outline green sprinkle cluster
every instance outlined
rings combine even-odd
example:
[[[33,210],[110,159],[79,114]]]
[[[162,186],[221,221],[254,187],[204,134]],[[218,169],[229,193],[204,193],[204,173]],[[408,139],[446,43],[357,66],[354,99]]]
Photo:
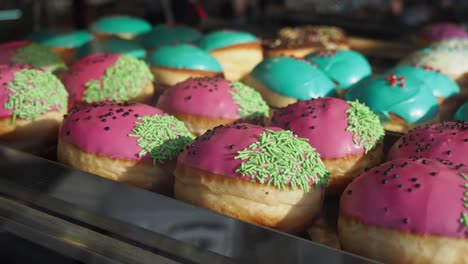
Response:
[[[347,131],[354,133],[353,139],[355,143],[363,147],[364,147],[366,153],[374,148],[377,143],[381,142],[385,134],[383,127],[382,127],[378,116],[373,113],[366,105],[360,103],[357,100],[348,102],[351,106],[347,111],[348,116],[347,121],[349,125]]]
[[[268,129],[260,135],[258,142],[251,144],[248,148],[238,151],[238,155],[235,158],[243,161],[236,172],[240,174],[251,181],[269,185],[272,184],[279,189],[284,189],[288,184],[293,189],[299,188],[307,192],[310,190],[309,182],[313,181],[317,186],[327,186],[330,174],[326,169],[320,158],[320,155],[308,144],[307,139],[299,138],[290,131],[273,131]]]
[[[464,186],[465,186],[466,190],[464,200],[464,207],[468,209],[468,175],[461,173],[461,175],[467,182]],[[468,233],[468,214],[464,212],[463,212],[461,217],[460,222],[465,225],[467,231]]]
[[[135,123],[136,125],[132,132],[134,133],[128,136],[138,138],[137,142],[142,149],[139,154],[140,157],[144,156],[149,153],[149,154],[153,160],[153,165],[157,162],[162,164],[169,159],[177,156],[183,149],[194,137],[188,130],[183,123],[172,116],[167,116],[155,115],[153,116],[149,116],[139,117]]]
[[[33,43],[19,48],[18,50],[12,57],[12,61],[17,63],[31,65],[38,68],[52,72],[61,69],[66,69],[66,65],[60,56],[59,56],[48,47],[38,44]]]
[[[85,85],[87,88],[85,94],[84,101],[89,103],[107,100],[116,101],[127,101],[137,96],[148,83],[154,79],[154,78],[149,68],[145,62],[132,57],[123,55],[119,58],[114,66],[110,67],[106,70],[105,74],[101,80],[90,80]]]
[[[8,83],[7,88],[11,93],[7,102],[5,103],[4,108],[13,110],[12,122],[14,123],[17,118],[28,120],[34,120],[40,115],[49,111],[54,106],[58,111],[67,108],[68,93],[58,78],[53,74],[32,69],[23,69],[23,70],[16,72],[12,81]]]
[[[230,93],[234,100],[236,104],[240,105],[238,114],[243,118],[256,118],[260,117],[269,116],[269,108],[267,104],[259,93],[250,87],[240,82],[231,82],[230,85],[233,89]]]

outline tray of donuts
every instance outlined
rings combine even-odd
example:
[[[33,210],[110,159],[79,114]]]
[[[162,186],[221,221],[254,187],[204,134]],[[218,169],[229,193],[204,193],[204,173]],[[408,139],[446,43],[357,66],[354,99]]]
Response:
[[[468,161],[468,106],[457,107],[463,100],[463,79],[448,62],[455,63],[468,47],[463,40],[438,42],[429,48],[416,52],[377,75],[365,55],[336,40],[339,31],[310,27],[283,32],[283,39],[296,39],[296,35],[304,34],[316,44],[302,41],[268,47],[252,34],[233,30],[222,30],[203,34],[190,27],[159,25],[145,31],[141,20],[140,31],[114,32],[103,23],[94,25],[89,32],[55,32],[43,38],[36,36],[29,41],[1,44],[0,89],[0,144],[30,152],[109,179],[173,197],[179,200],[253,223],[309,238],[315,241],[387,263],[467,263],[468,210],[464,202],[466,190],[465,165]],[[64,63],[64,49],[75,58]],[[129,23],[121,17],[110,24]]]

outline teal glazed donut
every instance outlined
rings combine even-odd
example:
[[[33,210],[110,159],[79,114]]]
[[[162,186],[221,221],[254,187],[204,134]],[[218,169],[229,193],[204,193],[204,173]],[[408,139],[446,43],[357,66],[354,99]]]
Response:
[[[126,16],[110,16],[101,18],[93,23],[90,28],[91,32],[101,34],[120,35],[120,34],[133,36],[142,34],[147,32],[151,30],[151,25],[144,20],[139,18]]]
[[[366,58],[358,52],[350,50],[319,50],[306,56],[305,59],[316,65],[321,70],[332,80],[337,83],[337,89],[342,90],[348,88],[359,81],[371,75],[372,69]]]
[[[199,42],[199,47],[209,52],[218,49],[223,48],[234,45],[241,44],[258,42],[259,44],[259,39],[253,35],[249,33],[240,31],[228,30],[223,30],[219,31],[215,31],[208,34],[201,38]]]
[[[288,57],[272,57],[265,60],[255,67],[251,74],[246,78],[245,82],[252,87],[257,88],[272,107],[283,107],[298,100],[305,100],[322,97],[331,96],[336,96],[335,85],[323,72],[305,60]],[[280,96],[292,99],[280,102],[271,96],[271,92],[275,93]]]
[[[101,39],[96,39],[89,42],[82,46],[77,49],[76,54],[77,59],[85,57],[92,54],[101,53],[114,53],[126,55],[141,59],[146,57],[146,50],[142,46],[137,43],[133,41],[123,39],[115,38],[105,38]]]
[[[438,102],[436,98],[423,82],[415,78],[409,78],[405,75],[401,75],[391,74],[368,78],[352,86],[348,91],[346,95],[346,100],[358,100],[366,105],[379,116],[386,129],[398,132],[406,132],[414,126],[431,121],[435,121],[439,110]],[[403,119],[404,123],[398,122],[394,117]]]
[[[139,40],[143,47],[151,50],[156,49],[162,46],[180,43],[188,43],[190,44],[197,43],[202,36],[202,34],[197,30],[188,26],[180,25],[169,25],[161,24],[156,26],[150,31],[140,36]]]
[[[455,115],[455,120],[458,120],[468,122],[468,102],[467,102],[461,106],[458,110]]]
[[[85,31],[78,31],[56,30],[47,30],[43,31],[29,35],[26,39],[30,41],[53,47],[75,48],[85,44],[93,39],[93,36],[89,32]]]

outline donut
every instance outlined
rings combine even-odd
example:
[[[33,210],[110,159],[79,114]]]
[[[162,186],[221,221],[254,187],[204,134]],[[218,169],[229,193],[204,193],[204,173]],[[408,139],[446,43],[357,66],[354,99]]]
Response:
[[[96,37],[100,38],[104,38],[113,36],[125,39],[133,39],[137,36],[145,33],[151,30],[151,24],[142,19],[136,17],[124,16],[108,16],[106,17],[102,17],[90,25],[90,30]]]
[[[348,49],[348,37],[344,30],[340,28],[331,26],[309,26],[289,27],[282,28],[278,33],[276,39],[265,40],[264,43],[265,57],[288,56],[302,58],[308,54],[318,49]]]
[[[411,78],[406,75],[398,75],[392,74],[368,78],[361,81],[349,88],[345,96],[346,100],[351,101],[357,100],[366,105],[375,113],[379,116],[385,129],[395,132],[405,133],[416,126],[427,123],[433,123],[439,121],[439,106],[438,101],[431,90],[421,81],[416,78]]]
[[[28,40],[42,44],[48,46],[64,60],[68,65],[72,63],[75,57],[75,52],[77,48],[87,43],[92,40],[93,36],[89,32],[85,31],[78,31],[56,30],[47,30],[32,34],[27,37]]]
[[[361,54],[355,51],[349,50],[327,50],[321,49],[306,56],[305,59],[316,65],[321,70],[332,80],[337,84],[336,88],[340,96],[344,97],[345,92],[349,87],[372,74],[372,69],[366,58]]]
[[[457,111],[455,114],[455,120],[463,121],[468,122],[468,102],[467,102],[461,106]]]
[[[468,166],[468,123],[461,121],[456,122],[450,121],[420,127],[413,130],[394,143],[389,152],[387,159],[392,160],[403,158],[419,158],[417,157],[446,160],[454,165],[463,167],[464,165]]]
[[[145,49],[149,51],[153,51],[160,47],[174,44],[178,43],[185,44],[196,44],[200,39],[203,35],[196,29],[188,26],[182,25],[170,25],[160,24],[155,26],[152,30],[146,33],[141,35],[138,40]]]
[[[357,102],[347,102],[338,98],[326,97],[304,101],[299,101],[275,112],[270,125],[293,131],[300,138],[307,138],[309,143],[319,154],[326,168],[331,174],[327,194],[340,194],[349,183],[367,168],[376,167],[383,159],[383,151],[382,142],[384,135],[384,131],[377,116],[366,106]]]
[[[182,44],[175,44],[173,45],[165,46],[161,47],[148,55],[147,62],[151,65],[151,69],[154,75],[159,88],[164,88],[168,86],[172,86],[191,77],[208,77],[223,76],[223,68],[217,60],[207,52],[199,48],[192,45]]]
[[[158,101],[157,107],[172,115],[183,121],[189,130],[196,136],[203,134],[207,130],[219,125],[230,124],[238,120],[254,120],[261,121],[269,115],[269,108],[259,93],[253,89],[239,82],[230,82],[221,77],[216,77],[206,78],[191,78],[165,90],[160,97]]]
[[[236,81],[241,79],[246,75],[251,72],[254,67],[263,60],[263,53],[261,44],[259,39],[250,33],[231,30],[221,30],[212,32],[202,37],[198,43],[199,47],[210,53],[219,61],[223,68],[226,79],[232,81]]]
[[[175,158],[187,143],[191,141],[193,137],[182,122],[158,109],[144,104],[106,102],[90,103],[74,108],[65,119],[60,129],[57,151],[58,160],[66,165],[116,181],[148,190],[169,194],[173,192],[173,170],[175,166]]]
[[[153,81],[153,77],[149,68],[144,62],[129,56],[117,54],[108,54],[98,53],[83,58],[74,63],[62,76],[62,80],[70,95],[69,100],[70,107],[84,102],[88,103],[107,100],[123,102],[125,101],[140,102],[150,102],[154,93]]]
[[[468,174],[434,160],[422,159],[399,159],[384,164],[364,173],[349,185],[341,198],[338,224],[339,238],[343,249],[352,253],[364,256],[383,263],[395,264],[406,263],[445,263],[449,264],[462,263],[468,263],[468,209],[467,198]]]
[[[106,38],[96,39],[91,41],[80,47],[76,51],[76,59],[80,59],[92,54],[101,53],[114,53],[126,55],[141,59],[145,58],[147,54],[146,50],[139,44],[134,41],[112,37]]]
[[[329,175],[320,159],[319,154],[308,144],[306,139],[299,138],[290,131],[285,131],[278,128],[239,123],[231,125],[217,127],[207,132],[188,145],[178,158],[175,171],[175,186],[174,190],[176,199],[237,218],[241,220],[277,229],[285,232],[296,233],[304,230],[310,225],[321,209],[324,189],[328,182]]]
[[[0,145],[4,145],[32,153],[37,154],[44,148],[52,146],[57,141],[57,136],[58,128],[63,119],[63,115],[67,112],[68,93],[59,79],[52,74],[31,66],[19,64],[0,65]]]
[[[14,41],[0,44],[0,64],[8,64],[15,63],[33,66],[49,72],[54,72],[66,69],[66,65],[64,61],[55,53],[48,47],[40,44],[34,43],[27,41]]]
[[[268,58],[254,68],[252,72],[243,79],[243,83],[259,91],[263,97],[271,107],[279,108],[284,107],[299,100],[306,100],[314,98],[337,95],[335,89],[335,84],[323,72],[304,60],[290,57],[277,57],[273,58]]]
[[[442,22],[438,23],[434,23],[424,26],[420,33],[417,35],[416,39],[419,45],[425,46],[433,42],[452,39],[464,39],[468,38],[468,33],[465,28],[457,24],[449,22]]]

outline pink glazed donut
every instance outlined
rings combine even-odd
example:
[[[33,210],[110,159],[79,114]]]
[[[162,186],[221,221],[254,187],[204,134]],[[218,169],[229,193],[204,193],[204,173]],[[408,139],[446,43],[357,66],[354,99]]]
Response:
[[[352,180],[367,168],[371,168],[381,163],[383,159],[383,149],[382,142],[384,131],[377,116],[364,105],[357,102],[347,102],[339,98],[325,97],[304,101],[299,101],[277,111],[271,120],[271,125],[290,130],[300,137],[307,138],[310,145],[317,150],[328,171],[331,172],[330,184],[326,193],[340,194]]]
[[[183,121],[192,133],[197,136],[203,134],[206,130],[220,125],[233,123],[238,120],[243,120],[262,121],[269,113],[269,108],[258,92],[240,82],[230,82],[221,77],[191,78],[165,90],[159,99],[157,107],[161,109]]]
[[[329,175],[319,157],[318,153],[308,144],[306,139],[299,138],[291,132],[271,127],[265,127],[243,123],[226,126],[220,126],[208,131],[198,138],[181,153],[178,159],[175,172],[175,195],[177,199],[222,213],[249,222],[293,233],[305,230],[321,210],[324,188],[327,184]]]
[[[344,192],[340,202],[339,231],[339,237],[343,249],[384,263],[445,263],[449,264],[460,263],[468,263],[468,174],[466,169],[457,169],[432,159],[398,159],[384,164],[364,173],[350,184]]]
[[[149,103],[154,93],[153,80],[153,76],[147,65],[142,61],[130,56],[119,54],[111,54],[97,53],[85,57],[75,62],[61,77],[62,80],[70,95],[69,102],[70,109],[71,108],[82,103],[89,103],[108,100],[112,101],[123,102],[127,101],[136,102]]]
[[[388,160],[392,160],[402,158],[429,158],[443,160],[450,165],[459,166],[459,167],[468,166],[468,122],[458,121],[452,121],[423,126],[415,129],[400,138],[391,148],[388,155]]]
[[[173,178],[172,174],[175,164],[175,159],[178,154],[193,137],[182,122],[156,108],[142,104],[106,102],[85,104],[74,109],[65,119],[59,133],[58,150],[58,161],[71,166],[109,179],[125,183],[149,190],[165,193],[171,193],[173,189]]]

